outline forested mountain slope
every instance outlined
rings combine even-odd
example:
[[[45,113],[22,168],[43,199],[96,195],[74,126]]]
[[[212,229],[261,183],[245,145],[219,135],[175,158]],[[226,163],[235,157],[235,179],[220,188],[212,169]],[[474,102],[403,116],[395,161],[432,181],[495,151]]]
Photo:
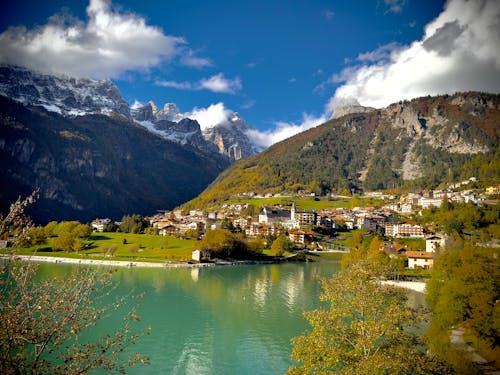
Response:
[[[500,95],[469,92],[448,96],[428,97],[392,104],[386,108],[368,113],[350,114],[337,119],[333,119],[324,124],[274,145],[257,156],[238,163],[226,171],[199,197],[189,205],[202,205],[247,193],[293,193],[302,190],[323,194],[332,191],[342,191],[384,189],[400,186],[423,187],[472,176],[491,179],[498,181],[500,170],[498,143],[500,136]]]
[[[205,153],[193,147],[183,146],[152,134],[133,122],[121,116],[87,115],[69,118],[39,107],[28,107],[0,95],[0,158],[1,170],[0,208],[3,212],[19,194],[25,195],[39,187],[41,198],[32,208],[32,217],[39,222],[67,219],[89,221],[99,217],[108,217],[119,219],[126,213],[152,214],[158,209],[170,209],[196,196],[229,164],[228,159],[215,153]]]

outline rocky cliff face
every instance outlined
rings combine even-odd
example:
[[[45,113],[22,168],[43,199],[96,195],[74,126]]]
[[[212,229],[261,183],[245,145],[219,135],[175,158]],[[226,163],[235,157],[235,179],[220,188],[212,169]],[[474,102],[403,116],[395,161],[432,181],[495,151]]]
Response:
[[[227,170],[196,200],[196,204],[201,205],[234,197],[246,192],[292,194],[300,190],[312,191],[318,194],[323,194],[333,191],[371,190],[393,188],[408,184],[414,188],[422,188],[474,177],[497,182],[500,177],[498,168],[500,129],[500,95],[470,92],[456,94],[452,96],[426,97],[393,104],[384,109],[371,111],[367,113],[352,113],[328,122],[276,144],[255,156],[233,166]]]
[[[402,175],[403,180],[410,180],[424,176],[425,172],[422,167],[422,148],[426,146],[431,148],[437,152],[443,152],[454,154],[473,155],[490,151],[498,143],[499,131],[498,127],[500,104],[498,96],[475,93],[461,93],[451,97],[447,96],[432,98],[423,98],[409,102],[394,103],[380,112],[382,123],[388,124],[397,132],[396,139],[400,141],[406,140],[405,152],[402,156],[402,165],[395,170]]]
[[[0,66],[0,94],[27,105],[42,106],[48,110],[67,116],[78,116],[87,114],[98,113],[108,114],[115,113],[127,118],[131,117],[128,103],[123,99],[117,87],[110,80],[103,80],[81,79],[64,76],[48,75],[34,72],[24,68],[8,66]]]
[[[4,211],[19,194],[27,195],[36,188],[40,188],[41,199],[33,206],[32,217],[37,221],[77,219],[86,222],[102,216],[119,219],[126,213],[152,214],[158,209],[170,209],[199,194],[229,163],[226,159],[214,152],[208,153],[155,136],[133,122],[121,116],[87,115],[70,118],[39,108],[29,108],[0,95],[0,163],[2,167],[2,181],[0,191],[0,210]]]
[[[131,108],[121,95],[117,87],[110,80],[99,80],[85,79],[37,73],[21,67],[5,66],[0,66],[0,94],[26,105],[43,107],[47,110],[69,118],[91,114],[102,114],[109,115],[116,114],[135,121],[157,135],[180,144],[193,146],[204,152],[214,152],[224,155],[234,161],[257,153],[246,134],[244,130],[251,127],[234,113],[224,124],[219,124],[207,131],[202,131],[199,125],[195,126],[188,113],[181,113],[178,107],[172,103],[166,103],[161,110],[152,101],[143,106],[135,106]]]
[[[189,113],[181,113],[177,106],[172,103],[165,104],[162,110],[158,110],[158,108],[153,102],[149,102],[144,106],[132,109],[132,116],[135,121],[149,130],[167,139],[183,144],[187,144],[198,148],[202,150],[215,152],[224,155],[233,161],[249,157],[257,153],[256,149],[249,139],[246,133],[251,127],[235,113],[231,113],[230,115],[224,122],[208,128],[202,129],[196,120],[192,120]]]

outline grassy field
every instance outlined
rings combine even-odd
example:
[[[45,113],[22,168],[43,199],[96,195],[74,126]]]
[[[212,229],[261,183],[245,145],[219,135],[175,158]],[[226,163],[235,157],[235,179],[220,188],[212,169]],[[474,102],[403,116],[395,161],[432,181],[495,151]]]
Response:
[[[293,201],[295,204],[297,209],[302,210],[316,210],[316,211],[335,208],[351,208],[357,206],[362,207],[369,206],[373,206],[377,207],[382,205],[384,203],[379,200],[359,198],[347,198],[331,199],[323,198],[316,200],[312,197],[297,198],[295,197],[272,197],[270,198],[243,198],[233,199],[227,202],[232,204],[241,203],[252,204],[258,207],[266,205],[269,206],[280,205],[287,206],[291,206]]]
[[[45,244],[19,250],[17,254],[24,255],[36,254],[41,255],[59,257],[81,258],[83,257],[95,259],[147,261],[154,262],[163,262],[168,261],[179,262],[191,260],[192,251],[196,246],[197,241],[188,239],[184,240],[169,236],[163,237],[163,236],[140,234],[116,233],[100,233],[96,234],[92,234],[89,240],[89,248],[78,252],[51,251],[51,239],[48,239]]]

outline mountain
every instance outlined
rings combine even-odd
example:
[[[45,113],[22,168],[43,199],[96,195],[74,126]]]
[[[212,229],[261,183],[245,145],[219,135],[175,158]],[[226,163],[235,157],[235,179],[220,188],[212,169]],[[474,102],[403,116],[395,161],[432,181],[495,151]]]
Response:
[[[442,182],[475,176],[482,179],[500,180],[500,153],[498,146],[500,135],[500,95],[469,92],[450,96],[426,97],[393,104],[384,109],[345,115],[276,144],[258,155],[235,164],[220,175],[214,183],[189,205],[200,206],[251,193],[294,193],[306,191],[324,194],[332,191],[373,190],[407,186],[412,188],[434,186]]]
[[[28,106],[0,95],[0,162],[2,166],[2,182],[0,192],[0,210],[5,211],[10,203],[20,194],[25,195],[40,187],[40,200],[32,206],[31,215],[37,222],[46,222],[50,220],[80,220],[84,222],[100,217],[119,219],[126,213],[152,214],[158,209],[170,209],[196,196],[223,170],[229,165],[229,160],[216,153],[207,153],[188,145],[184,146],[155,135],[120,114],[87,114],[80,116],[67,116],[36,106]],[[60,105],[61,113],[65,113],[70,107]]]
[[[250,140],[247,134],[253,128],[244,121],[237,113],[229,111],[225,119],[218,123],[209,127],[201,127],[197,121],[192,119],[193,115],[190,113],[181,113],[177,106],[172,103],[166,103],[161,111],[159,110],[155,103],[151,101],[143,106],[133,106],[131,113],[134,120],[151,131],[165,138],[184,144],[188,144],[206,151],[214,151],[226,156],[233,161],[243,159],[256,154],[259,150]],[[197,129],[195,123],[198,124]]]
[[[49,111],[56,112],[62,115],[71,117],[94,113],[110,114],[115,113],[127,118],[131,118],[129,105],[122,97],[117,87],[109,80],[96,80],[70,77],[62,75],[50,75],[34,72],[24,68],[11,66],[0,66],[0,94],[27,105],[35,105],[42,106]]]
[[[246,134],[252,128],[234,112],[230,112],[226,120],[207,129],[202,129],[196,120],[191,119],[191,113],[182,113],[174,103],[167,103],[160,110],[152,101],[143,106],[130,106],[123,98],[117,87],[109,80],[98,80],[71,77],[63,75],[52,75],[35,72],[22,67],[8,66],[0,66],[0,94],[26,105],[41,106],[48,110],[69,118],[90,114],[116,114],[133,120],[155,134],[180,144],[193,146],[205,152],[221,153],[233,161],[254,155],[258,151]]]
[[[361,106],[357,100],[353,98],[349,98],[347,99],[343,99],[336,102],[335,109],[333,113],[331,118],[334,119],[340,118],[346,115],[354,113],[367,113],[371,112],[375,110],[375,108],[369,107]]]

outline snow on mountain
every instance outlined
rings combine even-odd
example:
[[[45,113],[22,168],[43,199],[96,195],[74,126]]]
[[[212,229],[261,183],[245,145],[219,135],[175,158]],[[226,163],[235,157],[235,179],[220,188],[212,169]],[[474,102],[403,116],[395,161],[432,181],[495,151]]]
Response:
[[[132,117],[137,123],[144,126],[149,130],[163,137],[182,144],[188,144],[205,150],[209,149],[227,156],[230,160],[237,160],[251,156],[258,152],[256,146],[252,144],[246,133],[251,127],[236,113],[224,108],[220,110],[221,103],[202,110],[196,110],[192,112],[182,113],[174,103],[166,103],[161,111],[154,103],[150,101],[146,105],[142,106],[135,102],[131,109]]]
[[[206,109],[197,110],[190,113],[182,113],[174,103],[166,103],[161,110],[151,101],[144,105],[137,102],[130,106],[123,98],[118,88],[109,80],[97,80],[39,73],[20,67],[0,65],[0,94],[26,105],[41,106],[47,110],[68,117],[74,117],[97,113],[109,115],[117,114],[134,121],[156,135],[183,145],[188,145],[205,151],[223,154],[233,161],[248,157],[257,153],[257,148],[251,142],[246,134],[251,128],[238,114],[226,109],[221,102]]]
[[[127,118],[131,118],[129,104],[123,99],[119,90],[110,80],[95,80],[83,78],[76,78],[60,75],[49,75],[34,72],[25,68],[9,66],[0,66],[0,94],[27,105],[43,106],[49,111],[72,117],[93,113],[102,113],[107,114],[116,113]]]

